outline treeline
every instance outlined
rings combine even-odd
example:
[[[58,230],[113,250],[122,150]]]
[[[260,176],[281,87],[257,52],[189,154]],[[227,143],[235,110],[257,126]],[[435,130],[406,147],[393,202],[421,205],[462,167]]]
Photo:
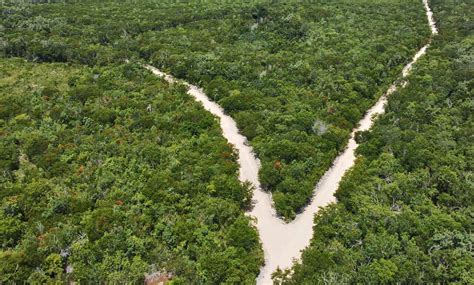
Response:
[[[470,1],[451,1],[433,0],[429,2],[433,8],[440,34],[435,37],[427,55],[416,64],[407,87],[392,95],[388,104],[387,113],[380,118],[371,132],[360,133],[357,138],[360,142],[357,165],[346,175],[337,193],[338,202],[320,213],[315,219],[314,236],[310,246],[303,252],[302,263],[293,266],[294,274],[280,272],[275,275],[275,281],[287,284],[394,284],[470,284],[474,283],[473,232],[474,191],[472,177],[474,156],[473,147],[473,97],[474,75],[472,67],[473,49],[473,23],[474,7]]]
[[[262,162],[260,177],[263,187],[272,192],[278,213],[290,220],[308,202],[315,184],[345,145],[350,131],[365,112],[398,76],[403,65],[408,62],[418,48],[426,43],[429,34],[422,4],[420,0],[392,1],[387,0],[367,1],[350,1],[342,0],[313,3],[260,1],[256,3],[240,1],[223,5],[212,1],[204,5],[191,1],[192,5],[179,3],[163,8],[149,1],[140,1],[136,3],[78,4],[71,5],[57,4],[22,6],[3,6],[1,23],[4,28],[3,46],[5,56],[18,56],[39,62],[46,61],[73,62],[95,66],[122,62],[127,58],[143,59],[179,77],[202,86],[210,97],[224,107],[236,120],[243,134],[249,138]]]
[[[124,59],[138,55],[139,47],[135,37],[148,31],[171,29],[184,26],[197,21],[218,20],[234,15],[239,15],[245,7],[251,4],[240,3],[221,5],[212,1],[205,5],[200,5],[197,0],[187,4],[177,2],[162,7],[163,1],[148,1],[140,0],[135,2],[103,1],[88,1],[66,4],[11,5],[6,4],[0,5],[2,32],[2,52],[5,57],[24,57],[31,61],[40,62],[71,62],[91,65],[103,65],[113,63],[121,63]]]
[[[237,178],[238,167],[233,149],[222,136],[216,119],[189,97],[184,86],[170,86],[136,64],[114,65],[90,68],[78,65],[28,63],[18,59],[1,59],[0,67],[0,283],[25,283],[41,284],[74,282],[81,283],[143,283],[146,274],[157,272],[173,274],[175,284],[253,283],[264,259],[256,230],[243,212],[249,205],[252,193],[248,186],[241,184]]]

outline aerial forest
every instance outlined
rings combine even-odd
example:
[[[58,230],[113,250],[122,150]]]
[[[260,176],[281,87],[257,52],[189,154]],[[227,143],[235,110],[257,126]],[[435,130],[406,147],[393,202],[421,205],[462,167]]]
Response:
[[[143,284],[149,274],[165,274],[171,284],[254,284],[266,259],[255,220],[250,214],[255,186],[239,180],[238,151],[223,136],[218,120],[188,94],[187,82],[197,85],[232,118],[261,163],[258,175],[261,188],[271,195],[273,206],[282,222],[292,222],[311,200],[316,185],[346,146],[351,133],[368,109],[399,79],[403,68],[420,48],[430,43],[427,54],[416,63],[405,85],[390,96],[384,113],[370,130],[357,133],[356,165],[345,175],[335,195],[338,201],[321,210],[314,218],[313,239],[293,266],[273,273],[274,284],[474,284],[473,231],[473,164],[474,4],[468,0],[429,0],[440,33],[432,38],[422,0],[232,1],[92,1],[0,1],[0,284],[100,283],[121,284]],[[183,81],[172,84],[144,68],[147,63]]]

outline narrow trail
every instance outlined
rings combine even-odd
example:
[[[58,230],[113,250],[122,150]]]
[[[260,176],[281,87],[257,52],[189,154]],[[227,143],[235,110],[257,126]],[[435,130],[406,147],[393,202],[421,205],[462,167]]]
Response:
[[[346,149],[335,160],[332,167],[327,171],[316,186],[311,203],[290,223],[286,223],[277,217],[270,194],[262,191],[258,178],[260,164],[246,138],[240,134],[235,121],[230,116],[226,115],[221,107],[206,96],[202,89],[188,83],[181,82],[189,87],[188,94],[192,96],[203,105],[205,109],[220,119],[220,124],[224,137],[238,150],[240,170],[239,178],[242,182],[247,181],[251,182],[255,187],[253,198],[254,208],[247,214],[256,218],[256,224],[263,247],[265,258],[265,264],[261,269],[257,284],[271,284],[271,275],[278,267],[283,269],[291,266],[293,261],[301,256],[301,251],[309,245],[312,234],[314,216],[320,208],[337,201],[334,195],[345,172],[355,164],[355,150],[358,145],[354,138],[356,132],[370,129],[373,124],[373,119],[384,112],[388,96],[398,89],[406,86],[407,82],[403,80],[409,75],[413,65],[426,51],[431,41],[421,48],[407,65],[403,68],[400,82],[392,84],[388,90],[366,114],[359,123],[357,128],[353,130]],[[427,0],[423,1],[432,35],[436,35],[438,32]],[[178,80],[150,65],[144,66],[158,76],[162,77],[170,83],[174,83]]]

